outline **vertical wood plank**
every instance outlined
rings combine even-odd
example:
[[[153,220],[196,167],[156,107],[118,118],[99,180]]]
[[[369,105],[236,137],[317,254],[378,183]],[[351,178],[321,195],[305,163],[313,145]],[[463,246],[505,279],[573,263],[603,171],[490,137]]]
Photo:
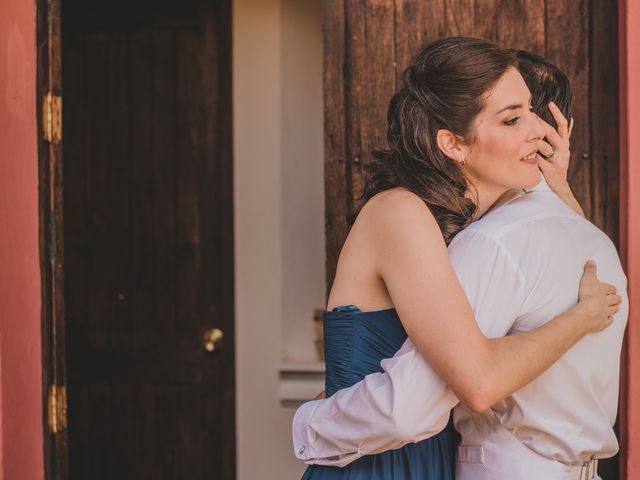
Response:
[[[495,41],[496,39],[496,0],[446,0],[446,36],[469,36],[486,38]]]
[[[225,332],[225,346],[223,354],[218,356],[217,378],[206,371],[203,376],[204,385],[198,386],[199,404],[194,403],[194,397],[186,390],[184,396],[194,406],[188,406],[187,410],[199,409],[201,413],[196,419],[199,435],[195,437],[200,445],[193,453],[194,465],[198,460],[198,451],[216,452],[204,472],[204,478],[212,478],[219,475],[229,479],[235,477],[235,369],[234,302],[228,300],[234,298],[234,268],[233,209],[229,207],[233,194],[233,167],[231,119],[232,105],[230,68],[232,61],[230,45],[232,41],[231,23],[231,2],[224,1],[204,10],[199,17],[204,20],[201,59],[203,71],[209,73],[204,77],[210,79],[201,87],[207,108],[202,119],[207,138],[205,154],[209,164],[207,177],[200,175],[199,189],[209,210],[204,215],[210,220],[203,223],[203,234],[207,247],[205,251],[205,268],[209,272],[203,285],[202,313],[200,319],[201,332],[206,328],[219,327]],[[220,405],[225,407],[225,414],[221,415],[219,410],[207,407],[211,405]],[[216,387],[205,387],[213,383]],[[227,272],[223,276],[217,272]]]
[[[152,234],[158,252],[175,252],[176,242],[176,198],[175,179],[176,149],[175,136],[173,132],[177,131],[176,118],[177,103],[174,95],[177,70],[174,31],[155,31],[153,46],[153,71],[151,87],[154,99],[152,126],[151,152],[157,169],[152,173],[153,189],[155,193]],[[176,336],[176,316],[175,293],[178,287],[175,274],[177,267],[177,259],[175,254],[164,254],[155,256],[153,269],[154,293],[154,301],[157,318],[157,324],[160,329],[158,336],[167,348],[174,348]]]
[[[395,0],[395,44],[396,72],[397,76],[396,85],[400,85],[402,73],[408,66],[413,58],[428,44],[444,36],[446,31],[445,0],[435,0],[428,2],[417,2],[413,0]]]
[[[389,100],[395,91],[395,40],[394,7],[393,2],[372,2],[364,0],[346,2],[346,87],[345,110],[346,132],[346,150],[348,185],[351,190],[348,196],[348,214],[350,219],[354,217],[360,206],[359,201],[364,189],[364,165],[370,161],[373,151],[386,145],[386,116]]]
[[[606,2],[590,0],[590,73],[589,88],[590,110],[590,133],[592,172],[591,183],[592,221],[610,237],[616,246],[620,249],[620,204],[621,200],[620,195],[620,135],[618,40],[618,4],[614,1]],[[620,463],[621,455],[617,454],[613,457],[599,462],[599,475],[608,480],[616,480],[620,478]],[[620,419],[625,417],[619,412],[615,428],[616,433],[620,439]],[[625,408],[622,402],[619,408]]]
[[[590,109],[592,180],[591,184],[593,213],[592,219],[596,225],[605,231],[618,247],[619,243],[619,226],[620,180],[619,115],[618,100],[619,96],[618,81],[618,19],[617,2],[604,2],[592,0],[590,4],[591,25],[590,34],[590,76],[589,87]]]
[[[87,236],[87,220],[86,209],[87,203],[86,180],[88,173],[88,164],[85,160],[88,154],[86,138],[79,135],[85,122],[89,121],[85,115],[85,103],[89,100],[86,94],[87,86],[85,61],[86,53],[82,47],[65,52],[63,64],[63,75],[66,87],[63,97],[64,110],[63,121],[63,132],[71,138],[78,138],[78,141],[67,142],[64,149],[65,159],[64,169],[65,181],[63,196],[67,223],[65,231],[67,237],[66,246],[76,253],[67,258],[65,264],[65,278],[73,277],[84,284],[89,281],[87,273],[87,266],[90,259],[88,242],[82,240]],[[86,295],[82,295],[77,289],[66,288],[67,326],[67,346],[70,351],[74,348],[73,341],[86,342],[86,320],[89,314],[89,305]],[[83,36],[69,30],[64,37],[63,42],[85,45]],[[75,332],[69,331],[76,326]]]
[[[197,93],[197,82],[199,77],[198,48],[198,37],[195,31],[179,31],[176,37],[176,43],[178,56],[177,69],[177,121],[179,131],[184,132],[177,139],[176,188],[177,209],[180,213],[176,220],[178,267],[176,274],[177,286],[176,302],[179,315],[178,323],[182,326],[177,332],[178,349],[189,348],[199,334],[199,284],[202,280],[201,259],[201,206],[198,200],[198,166],[206,160],[201,157],[202,140],[203,132],[197,128],[200,113],[199,100]]]
[[[131,134],[130,149],[130,205],[129,210],[131,217],[129,235],[131,256],[127,271],[129,287],[124,300],[128,305],[130,341],[135,348],[148,347],[153,348],[156,337],[148,334],[149,325],[158,323],[153,291],[153,278],[157,256],[156,247],[156,238],[152,235],[156,193],[153,188],[157,170],[153,153],[152,127],[155,105],[153,91],[150,87],[153,83],[153,52],[152,47],[153,31],[145,29],[129,33],[130,55],[129,83],[130,87],[130,130]]]
[[[110,333],[101,328],[101,316],[110,311],[110,304],[107,295],[108,262],[107,247],[109,243],[107,233],[108,192],[107,181],[108,156],[107,127],[107,115],[96,115],[96,112],[107,112],[109,100],[108,92],[107,45],[104,32],[97,32],[86,35],[85,61],[87,78],[86,88],[85,117],[91,118],[94,128],[84,129],[81,139],[85,145],[85,158],[78,161],[87,161],[86,189],[88,224],[86,241],[89,255],[85,273],[89,279],[87,291],[88,302],[92,307],[87,313],[87,319],[77,319],[86,323],[86,345],[91,348],[103,348],[108,346]],[[75,335],[75,326],[70,324],[71,332]],[[85,340],[81,336],[78,341]]]
[[[107,234],[108,242],[105,246],[107,252],[105,266],[106,278],[105,293],[108,310],[111,314],[110,323],[112,327],[109,341],[112,348],[129,347],[131,342],[130,335],[132,282],[128,272],[132,263],[131,252],[131,192],[132,163],[135,159],[131,157],[131,112],[130,77],[128,73],[133,63],[130,53],[130,31],[115,31],[108,34],[108,100],[107,149],[108,153],[106,170],[108,203],[105,207],[107,220]],[[104,328],[104,319],[100,327]]]
[[[325,223],[327,295],[329,294],[335,273],[339,254],[349,229],[346,221],[348,208],[347,193],[345,110],[346,53],[345,48],[345,11],[344,0],[324,0],[323,9],[325,13],[323,20],[323,65],[324,79],[323,83],[324,97],[325,175]]]
[[[545,9],[545,0],[498,0],[497,13],[497,35],[496,42],[504,47],[527,50],[544,56],[546,52],[545,35],[546,26]]]
[[[589,4],[582,0],[559,0],[547,3],[546,23],[547,29],[547,58],[565,72],[571,81],[573,92],[573,114],[575,122],[571,140],[572,159],[569,171],[569,180],[576,196],[583,208],[587,217],[591,220],[593,210],[591,200],[591,159],[589,124],[590,115],[589,98],[589,78],[590,74],[589,61]]]

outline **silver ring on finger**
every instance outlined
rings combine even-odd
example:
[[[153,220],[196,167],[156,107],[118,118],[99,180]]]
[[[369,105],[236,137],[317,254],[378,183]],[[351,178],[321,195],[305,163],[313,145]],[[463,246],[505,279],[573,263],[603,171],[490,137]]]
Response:
[[[546,160],[547,160],[556,156],[556,151],[554,150],[552,150],[551,153],[550,153],[546,155],[541,152],[539,152],[542,157]]]

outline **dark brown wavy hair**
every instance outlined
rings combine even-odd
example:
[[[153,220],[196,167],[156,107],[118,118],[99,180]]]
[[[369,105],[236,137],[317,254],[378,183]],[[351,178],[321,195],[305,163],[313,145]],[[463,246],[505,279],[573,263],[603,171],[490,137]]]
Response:
[[[464,195],[470,189],[470,183],[456,162],[445,155],[437,145],[437,134],[440,129],[450,130],[466,144],[472,143],[474,138],[474,120],[484,107],[484,100],[492,88],[508,69],[518,65],[514,51],[503,49],[488,40],[466,37],[450,37],[433,42],[421,51],[404,73],[404,85],[391,99],[388,111],[387,149],[373,152],[373,159],[366,167],[367,174],[363,198],[367,200],[382,191],[402,186],[417,195],[426,203],[438,223],[447,244],[471,221],[477,205]]]
[[[565,73],[545,58],[534,53],[522,50],[516,52],[518,63],[518,68],[524,80],[532,95],[532,103],[533,111],[556,129],[557,125],[547,105],[553,100],[568,121],[572,115],[572,90],[570,82]]]

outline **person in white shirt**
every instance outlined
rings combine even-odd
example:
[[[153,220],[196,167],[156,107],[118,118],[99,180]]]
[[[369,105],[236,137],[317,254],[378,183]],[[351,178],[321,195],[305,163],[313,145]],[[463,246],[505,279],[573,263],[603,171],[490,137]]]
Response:
[[[409,338],[393,358],[382,360],[383,372],[371,374],[352,387],[338,391],[331,398],[307,403],[297,411],[293,427],[295,455],[311,464],[345,466],[364,456],[385,451],[432,436],[446,421],[455,404],[455,425],[463,438],[456,457],[456,478],[466,480],[568,479],[597,478],[597,459],[612,456],[619,448],[612,428],[617,410],[620,350],[627,317],[626,280],[613,244],[603,233],[568,206],[580,211],[575,200],[562,201],[543,179],[537,186],[499,202],[493,209],[453,238],[448,250],[454,268],[472,306],[480,329],[489,338],[520,335],[547,323],[576,302],[577,284],[585,259],[596,259],[601,277],[616,286],[624,300],[610,328],[586,336],[537,379],[491,406],[463,405],[436,369],[423,358]],[[521,68],[541,67],[545,76],[524,75],[537,103],[548,104],[541,93],[553,91],[558,99],[568,92],[568,80],[558,70],[543,59],[520,52]],[[563,163],[552,157],[540,166],[550,184],[561,180],[568,164],[568,155]],[[558,138],[547,129],[547,138],[555,148]],[[562,132],[564,118],[552,109]],[[540,149],[549,154],[549,144]]]

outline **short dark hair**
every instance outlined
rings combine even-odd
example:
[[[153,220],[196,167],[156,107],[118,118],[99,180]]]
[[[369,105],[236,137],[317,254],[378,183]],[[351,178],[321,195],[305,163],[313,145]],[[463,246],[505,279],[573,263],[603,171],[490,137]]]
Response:
[[[484,107],[487,93],[511,67],[518,68],[515,51],[501,48],[488,40],[468,37],[452,37],[435,41],[424,48],[404,72],[404,84],[391,100],[388,111],[387,149],[374,152],[374,158],[367,166],[367,175],[363,197],[366,201],[381,191],[402,186],[420,197],[431,210],[447,243],[462,229],[470,223],[477,206],[470,198],[464,198],[470,184],[457,163],[442,152],[437,143],[437,133],[439,129],[449,130],[468,143],[472,143],[474,138],[473,121]]]
[[[534,53],[522,50],[516,52],[518,63],[518,68],[524,80],[532,95],[532,104],[534,112],[548,123],[557,128],[556,123],[548,108],[548,104],[553,101],[569,122],[572,115],[572,92],[570,82],[567,76],[556,66],[543,57]]]

